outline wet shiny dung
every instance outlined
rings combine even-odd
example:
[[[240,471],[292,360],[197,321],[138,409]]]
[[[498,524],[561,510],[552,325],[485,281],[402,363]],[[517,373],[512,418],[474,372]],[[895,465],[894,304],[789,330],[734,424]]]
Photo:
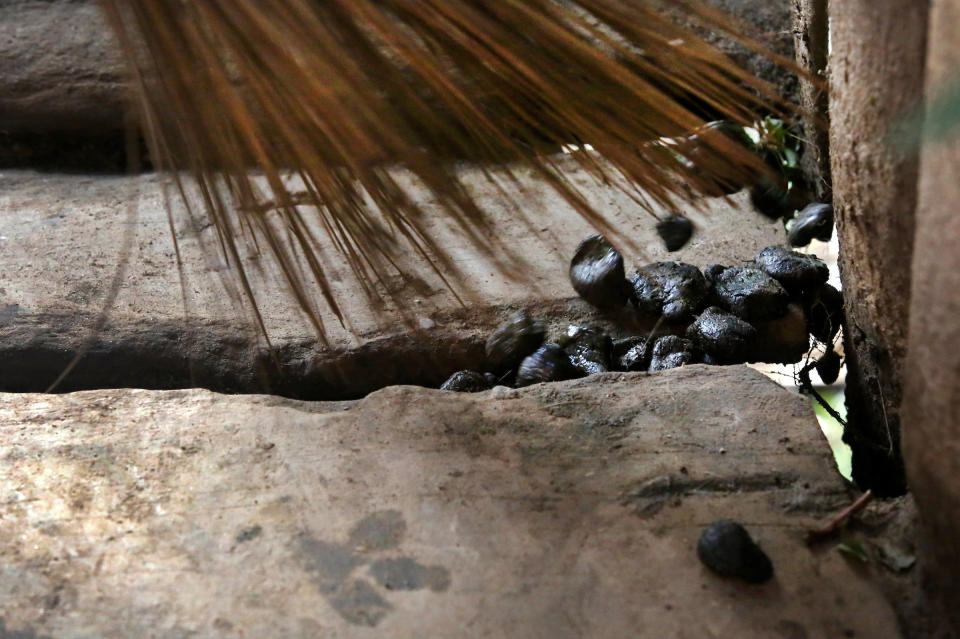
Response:
[[[650,361],[653,341],[641,336],[633,336],[613,341],[613,350],[612,357],[617,370],[628,371],[644,371],[648,369]]]
[[[753,268],[736,267],[726,269],[715,276],[714,285],[716,294],[723,306],[738,316],[749,321],[763,321],[778,318],[786,313],[789,295],[782,285],[763,271]]]
[[[612,340],[608,334],[600,328],[589,326],[570,326],[562,347],[569,358],[572,366],[582,375],[587,375],[609,371],[611,367]]]
[[[474,371],[464,370],[453,373],[441,386],[440,390],[463,392],[481,392],[492,387],[485,375]]]
[[[652,372],[670,369],[689,364],[695,363],[699,360],[697,350],[692,341],[673,335],[668,335],[659,338],[653,346],[649,370]]]
[[[808,205],[800,211],[790,224],[788,234],[788,240],[791,246],[796,247],[806,246],[814,239],[826,242],[830,240],[833,232],[834,214],[832,205],[821,203],[814,203]]]
[[[623,306],[626,302],[629,294],[629,288],[626,283],[623,259],[620,253],[601,235],[596,235],[587,238],[577,247],[569,269],[569,277],[574,290],[585,300],[591,304],[600,308]]]
[[[516,386],[521,387],[542,382],[561,381],[579,376],[572,364],[569,357],[559,345],[554,343],[549,343],[544,345],[523,360],[518,370],[516,378]]]
[[[632,275],[630,281],[634,291],[635,300],[639,309],[651,315],[662,315],[667,321],[678,321],[686,319],[693,315],[705,304],[709,288],[707,280],[695,266],[678,262],[658,262],[641,268]]]
[[[752,325],[741,319],[716,307],[709,307],[688,328],[686,334],[689,339],[719,364],[732,364],[745,362],[758,332]]]
[[[534,352],[544,341],[546,334],[546,330],[544,326],[530,317],[526,312],[522,311],[516,313],[503,323],[491,334],[486,343],[485,348],[487,359],[491,367],[497,370],[512,368],[516,367],[528,355]]]
[[[759,268],[778,281],[791,293],[798,293],[818,287],[827,282],[829,275],[829,270],[826,264],[817,257],[797,252],[781,246],[772,246],[764,249],[755,257],[754,262]]]

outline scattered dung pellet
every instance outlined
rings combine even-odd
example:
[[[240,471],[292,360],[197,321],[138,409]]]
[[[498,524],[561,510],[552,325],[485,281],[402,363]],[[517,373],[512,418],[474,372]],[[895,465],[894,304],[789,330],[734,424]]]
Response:
[[[782,183],[775,182],[766,176],[761,176],[758,180],[756,185],[750,188],[750,200],[755,209],[764,216],[772,220],[777,220],[792,214],[794,210],[792,199]]]
[[[613,341],[613,349],[612,356],[615,366],[618,370],[635,372],[648,370],[651,356],[652,342],[644,337],[635,336]]]
[[[492,386],[484,375],[478,372],[467,370],[463,370],[454,373],[441,385],[440,390],[463,392],[480,392],[488,389]]]
[[[654,372],[675,368],[685,365],[695,363],[698,359],[696,349],[692,341],[673,335],[660,337],[653,346],[649,371]]]
[[[769,558],[753,540],[743,526],[731,520],[721,519],[709,525],[700,536],[697,546],[697,554],[700,561],[712,571],[722,576],[739,578],[749,583],[759,584],[767,581],[773,577],[773,567]]]
[[[813,203],[801,210],[789,225],[788,240],[792,247],[802,247],[807,245],[814,239],[826,242],[830,240],[833,232],[834,216],[833,208],[830,204],[818,203]]]
[[[726,269],[717,275],[714,284],[716,294],[723,306],[739,317],[748,321],[765,321],[780,317],[786,313],[789,295],[785,288],[776,280],[766,273],[756,268],[735,267]]]
[[[714,264],[707,267],[703,272],[706,279],[711,283],[715,283],[722,273],[729,268],[718,264]]]
[[[520,365],[516,378],[516,386],[521,387],[537,383],[567,380],[577,376],[577,372],[573,367],[569,357],[559,345],[554,343],[549,343],[542,346],[533,353],[525,358]]]
[[[582,241],[576,250],[569,269],[569,276],[573,287],[580,297],[598,308],[611,308],[625,305],[629,296],[630,290],[626,282],[623,259],[620,253],[601,235],[594,235]]]
[[[667,251],[672,252],[676,251],[685,246],[691,237],[693,232],[693,224],[689,219],[681,215],[673,215],[658,222],[656,226],[656,231],[663,241]]]
[[[631,282],[638,307],[643,311],[652,315],[662,315],[668,321],[680,321],[694,315],[705,303],[709,289],[707,281],[697,267],[679,262],[658,262],[644,267],[635,272],[631,278]]]
[[[612,340],[606,332],[600,328],[589,326],[570,326],[567,335],[563,348],[569,357],[572,366],[583,375],[589,375],[609,371],[611,367]]]
[[[811,334],[822,343],[830,343],[840,329],[843,319],[843,298],[842,293],[830,284],[825,284],[810,295],[807,304],[807,309],[808,328]]]
[[[715,307],[709,307],[687,329],[687,336],[698,347],[718,363],[727,364],[743,363],[746,359],[757,332],[753,326],[740,318]]]
[[[830,350],[822,356],[817,361],[815,365],[815,369],[824,384],[829,385],[833,384],[838,379],[841,367],[841,357],[836,351]]]
[[[747,361],[788,364],[798,362],[803,359],[809,349],[810,341],[806,316],[803,309],[799,304],[791,302],[787,307],[787,311],[782,317],[764,322],[759,322],[754,325],[757,332],[747,356]]]
[[[772,246],[764,249],[755,257],[754,262],[760,269],[778,281],[791,293],[799,293],[817,288],[826,283],[829,276],[829,270],[826,264],[817,257],[801,253],[779,246]]]
[[[514,368],[520,364],[524,358],[538,349],[544,341],[546,334],[546,330],[543,325],[532,319],[524,310],[516,313],[503,323],[491,334],[486,343],[485,348],[487,359],[491,367],[497,370]]]

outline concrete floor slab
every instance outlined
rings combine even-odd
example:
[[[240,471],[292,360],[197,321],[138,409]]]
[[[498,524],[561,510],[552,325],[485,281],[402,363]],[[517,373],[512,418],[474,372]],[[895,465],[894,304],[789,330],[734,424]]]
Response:
[[[223,396],[204,391],[93,391],[63,395],[3,395],[0,402],[0,611],[4,636],[75,638],[86,637],[654,637],[661,638],[752,637],[898,637],[895,617],[869,570],[832,550],[813,552],[803,544],[803,531],[850,500],[806,400],[745,367],[696,366],[652,374],[606,374],[576,381],[470,395],[408,387],[389,387],[355,403],[307,403],[262,396]],[[701,529],[721,516],[742,521],[776,566],[774,580],[758,587],[714,576],[698,562],[694,550]]]

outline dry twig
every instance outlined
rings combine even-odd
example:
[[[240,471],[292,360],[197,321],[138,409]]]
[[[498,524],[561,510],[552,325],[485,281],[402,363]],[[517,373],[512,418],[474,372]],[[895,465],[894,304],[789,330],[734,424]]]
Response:
[[[868,490],[862,494],[849,506],[834,516],[818,529],[812,529],[807,531],[806,540],[807,545],[813,545],[822,541],[830,537],[840,530],[849,520],[852,516],[864,508],[869,504],[873,497],[872,490]]]

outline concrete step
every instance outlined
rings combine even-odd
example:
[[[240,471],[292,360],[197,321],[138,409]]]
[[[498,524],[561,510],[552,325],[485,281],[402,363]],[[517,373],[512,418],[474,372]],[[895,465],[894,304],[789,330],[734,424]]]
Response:
[[[513,310],[524,307],[558,327],[577,321],[611,321],[627,329],[634,318],[605,317],[575,296],[566,274],[576,245],[595,230],[542,181],[522,173],[519,184],[507,184],[504,172],[494,174],[514,197],[511,203],[478,169],[462,169],[463,181],[489,216],[492,254],[470,242],[421,190],[431,235],[450,253],[458,271],[462,305],[421,258],[405,255],[398,273],[380,291],[401,295],[411,302],[406,318],[395,306],[371,303],[342,257],[319,230],[320,255],[347,322],[341,326],[314,289],[329,343],[324,344],[291,298],[274,262],[245,244],[244,262],[275,351],[269,354],[233,275],[221,258],[214,228],[203,218],[191,219],[171,192],[172,213],[184,265],[177,266],[161,180],[152,175],[138,177],[74,176],[18,171],[0,172],[0,356],[7,364],[0,373],[0,391],[44,391],[80,349],[88,347],[87,356],[59,388],[69,390],[124,386],[163,388],[200,386],[227,392],[269,392],[307,399],[355,398],[391,383],[438,385],[454,370],[477,367],[485,337]],[[628,270],[664,258],[682,260],[701,266],[750,260],[762,247],[783,241],[783,228],[752,211],[744,193],[727,200],[703,200],[683,211],[698,227],[687,248],[667,254],[653,228],[656,220],[616,187],[600,184],[560,158],[570,178],[617,230]],[[125,255],[130,256],[108,322],[96,332],[97,317]],[[497,268],[497,260],[514,260],[505,272]]]
[[[707,637],[899,637],[894,611],[880,593],[878,565],[849,560],[831,546],[813,551],[804,546],[804,532],[853,498],[836,471],[807,400],[748,368],[695,365],[654,374],[605,374],[575,381],[469,395],[404,386],[387,388],[354,403],[308,403],[263,396],[224,396],[205,391],[101,390],[62,395],[0,394],[0,617],[4,636],[43,637],[614,637],[700,638]],[[744,524],[775,564],[773,581],[753,586],[714,575],[699,563],[694,549],[702,528],[721,517]]]

